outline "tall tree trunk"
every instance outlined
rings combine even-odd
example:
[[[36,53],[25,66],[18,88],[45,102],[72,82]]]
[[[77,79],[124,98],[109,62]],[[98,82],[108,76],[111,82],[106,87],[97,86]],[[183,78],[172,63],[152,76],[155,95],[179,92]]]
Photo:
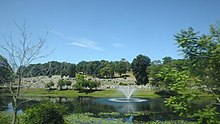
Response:
[[[17,98],[14,98],[14,104],[13,111],[12,120],[12,124],[16,124],[17,120]]]
[[[13,97],[13,105],[14,103],[13,109],[13,113],[12,124],[16,124],[17,120],[17,111],[19,98],[20,96],[19,97],[21,88],[21,83],[22,79],[21,81],[21,75],[19,75],[18,83],[16,95],[14,96]]]

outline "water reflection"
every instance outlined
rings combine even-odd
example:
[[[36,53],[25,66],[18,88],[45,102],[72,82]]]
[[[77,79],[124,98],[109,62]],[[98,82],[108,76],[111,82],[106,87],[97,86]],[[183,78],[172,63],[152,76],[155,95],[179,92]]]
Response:
[[[92,116],[98,117],[109,118],[124,118],[124,121],[129,122],[133,120],[145,120],[143,121],[150,120],[163,120],[169,118],[169,110],[165,107],[164,106],[163,99],[147,99],[146,101],[140,102],[115,102],[111,101],[110,102],[108,98],[104,98],[82,97],[70,98],[62,97],[26,97],[20,101],[23,101],[28,99],[29,101],[23,104],[19,107],[19,111],[24,113],[26,109],[34,104],[38,103],[42,100],[50,100],[55,102],[60,103],[67,107],[68,112],[71,113],[92,113]],[[0,99],[0,111],[6,111],[11,112],[13,108],[12,99],[11,97],[5,97],[1,96]]]

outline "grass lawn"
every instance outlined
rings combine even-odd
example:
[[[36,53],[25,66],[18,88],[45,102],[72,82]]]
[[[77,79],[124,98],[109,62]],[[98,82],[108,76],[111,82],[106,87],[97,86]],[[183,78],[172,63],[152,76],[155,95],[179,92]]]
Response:
[[[60,90],[62,91],[56,90],[49,90],[38,88],[29,88],[25,94],[25,95],[30,96],[56,96],[73,97],[83,96],[100,97],[124,97],[124,95],[120,92],[114,89],[108,89],[95,91],[88,93],[84,93],[86,92],[81,93],[77,91],[73,90]],[[144,90],[143,89],[135,91],[133,95],[131,96],[136,97],[146,98],[153,97],[161,97],[158,95],[154,94],[154,91],[150,90]]]
[[[44,88],[31,88],[27,90],[27,92],[23,95],[28,96],[52,96],[57,97],[74,97],[83,96],[100,97],[108,97],[106,98],[115,97],[124,97],[124,95],[119,91],[115,89],[110,89],[100,90],[84,93],[86,92],[81,92],[74,90],[48,90]],[[145,98],[160,98],[161,96],[157,94],[154,94],[155,91],[154,90],[144,89],[138,89],[133,93],[132,97]],[[212,97],[212,95],[204,93],[200,96],[207,97]],[[11,96],[11,94],[9,93],[1,93],[0,95],[5,96]]]

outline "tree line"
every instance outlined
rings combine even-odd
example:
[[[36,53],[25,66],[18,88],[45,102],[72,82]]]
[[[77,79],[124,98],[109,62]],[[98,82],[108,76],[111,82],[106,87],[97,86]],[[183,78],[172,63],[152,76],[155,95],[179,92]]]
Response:
[[[103,78],[113,78],[115,75],[115,73],[118,73],[120,77],[128,71],[130,71],[131,66],[129,62],[125,59],[123,58],[119,61],[108,61],[104,60],[98,61],[82,61],[77,64],[75,64],[64,62],[51,61],[43,64],[30,64],[29,66],[25,67],[21,67],[18,69],[18,73],[21,70],[25,71],[24,72],[24,77],[30,77],[43,76],[47,76],[51,77],[53,75],[59,75],[62,77],[67,76],[71,78],[76,76],[76,73],[79,73],[89,75],[96,77]]]

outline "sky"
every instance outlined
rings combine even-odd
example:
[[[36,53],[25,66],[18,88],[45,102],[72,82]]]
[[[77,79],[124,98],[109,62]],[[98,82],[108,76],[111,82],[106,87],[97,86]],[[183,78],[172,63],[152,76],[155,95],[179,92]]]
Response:
[[[100,60],[117,61],[124,58],[130,62],[138,55],[140,54],[148,56],[152,60],[161,60],[164,56],[169,56],[175,59],[179,59],[183,58],[176,43],[174,35],[182,30],[191,27],[203,34],[209,33],[209,26],[220,21],[220,0],[0,0],[0,44],[4,42],[2,35],[9,33],[11,33],[15,44],[18,43],[19,32],[14,23],[14,21],[21,26],[25,22],[30,33],[31,31],[31,38],[34,42],[41,36],[48,32],[48,34],[45,46],[41,53],[43,55],[50,55],[45,58],[38,59],[33,63],[44,63],[50,61],[77,63],[84,60],[89,61]]]

